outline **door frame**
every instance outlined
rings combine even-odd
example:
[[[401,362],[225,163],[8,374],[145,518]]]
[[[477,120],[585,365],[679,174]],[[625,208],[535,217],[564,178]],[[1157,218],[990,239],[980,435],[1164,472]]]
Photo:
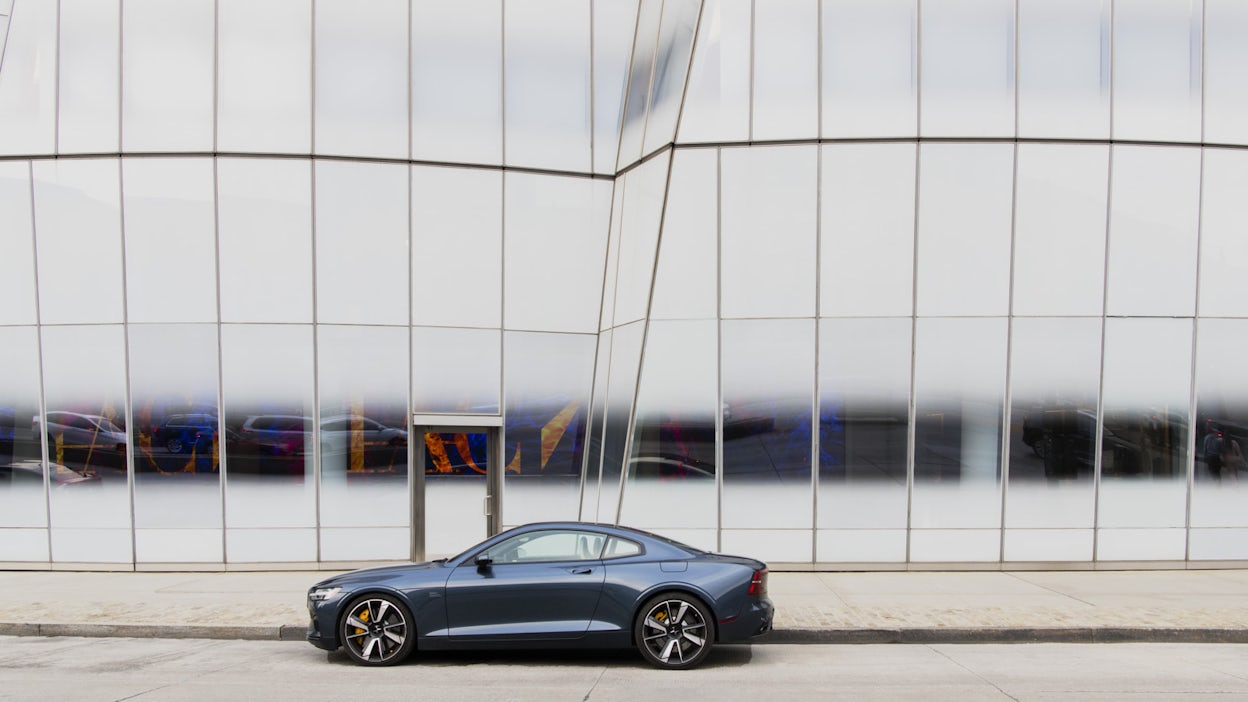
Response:
[[[415,562],[425,561],[426,557],[427,512],[425,508],[425,470],[426,452],[424,438],[425,433],[484,433],[487,437],[486,496],[483,508],[487,538],[496,535],[501,530],[502,486],[503,481],[502,416],[434,415],[416,414],[411,417],[409,428],[409,502],[411,506],[410,535],[410,557]]]

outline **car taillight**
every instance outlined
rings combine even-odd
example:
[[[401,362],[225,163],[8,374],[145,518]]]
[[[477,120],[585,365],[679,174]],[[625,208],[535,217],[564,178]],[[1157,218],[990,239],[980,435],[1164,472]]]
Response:
[[[753,573],[749,588],[749,594],[755,596],[765,596],[767,593],[767,579],[768,571],[765,567],[764,569],[756,570]]]

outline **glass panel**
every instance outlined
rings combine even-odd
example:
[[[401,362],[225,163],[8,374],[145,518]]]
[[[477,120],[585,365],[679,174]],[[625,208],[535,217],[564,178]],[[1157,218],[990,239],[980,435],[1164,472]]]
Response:
[[[722,202],[721,222],[722,314],[726,317],[810,316],[814,314],[816,266],[817,151],[815,146],[735,148],[721,152]]]
[[[718,150],[676,150],[673,158],[650,312],[650,319],[713,318],[717,315],[718,295]]]
[[[610,181],[553,177],[511,172],[506,175],[505,189],[504,298],[508,303],[504,312],[505,326],[510,329],[585,332],[597,331],[602,287],[602,268],[593,263],[604,259],[612,188]]]
[[[820,314],[828,316],[910,315],[913,308],[913,291],[915,183],[916,154],[914,144],[845,144],[824,147],[822,162],[820,276]]]
[[[1110,0],[1019,0],[1018,124],[1020,137],[1103,138],[1109,137],[1110,95]]]
[[[771,140],[816,137],[819,129],[819,36],[819,19],[818,0],[769,0],[762,3],[755,3],[752,140]]]
[[[641,157],[648,103],[648,96],[653,72],[663,0],[640,0],[640,7],[628,76],[627,91],[623,112],[617,170],[621,170]]]
[[[637,383],[643,337],[644,325],[640,322],[617,328],[613,336],[610,363],[610,374],[606,388],[606,407],[603,423],[601,486],[596,516],[583,514],[581,518],[604,522],[617,522],[622,468],[626,459],[628,422],[632,411]]]
[[[315,485],[313,479],[313,387],[312,328],[308,326],[222,325],[221,334],[224,416],[226,443],[226,524],[228,529],[314,527],[316,523]],[[236,535],[227,546],[227,560],[316,561],[314,538],[311,549],[280,550],[281,541],[264,539],[245,552],[235,552]]]
[[[318,322],[381,324],[408,324],[408,307],[408,167],[401,165],[321,161],[316,163],[316,314]]]
[[[1092,528],[1094,518],[1093,477],[1095,470],[1098,389],[1100,377],[1101,324],[1099,319],[1015,319],[1013,326],[1011,372],[1011,409],[1009,447],[1009,481],[1005,517],[1006,528]],[[1091,531],[1087,535],[1090,556]]]
[[[1199,311],[1202,316],[1248,316],[1248,206],[1248,200],[1243,196],[1248,190],[1248,153],[1236,150],[1206,149],[1203,154],[1202,203],[1200,226]]]
[[[59,122],[57,136],[59,153],[117,152],[119,140],[119,82],[120,0],[60,0],[59,87]]]
[[[1248,320],[1203,319],[1199,321],[1197,332],[1197,399],[1194,488],[1191,498],[1191,527],[1248,527],[1248,515],[1242,507],[1248,499],[1248,466],[1244,458],[1248,440],[1248,372],[1241,360],[1243,343],[1248,334]]]
[[[12,161],[0,163],[0,221],[5,223],[0,230],[0,303],[0,324],[34,324],[36,320],[34,243],[33,236],[30,173],[29,162]]]
[[[243,151],[309,153],[311,146],[312,78],[312,14],[308,3],[296,0],[218,0],[218,34],[217,121],[218,149],[225,151]]]
[[[0,76],[0,154],[51,154],[54,150],[55,130],[58,2],[25,2],[22,11],[8,20],[8,42],[0,35],[0,45],[3,49],[3,69]]]
[[[699,0],[665,0],[655,61],[654,77],[650,87],[649,106],[645,135],[643,153],[648,154],[673,141],[688,70],[692,42],[696,27],[700,5]]]
[[[188,0],[171,4],[163,0],[125,0],[122,16],[122,30],[125,40],[122,56],[122,146],[125,151],[209,151],[214,148],[215,4],[212,0]]]
[[[583,472],[579,520],[596,520],[598,512],[597,507],[600,497],[600,475],[602,468],[602,457],[605,415],[613,331],[608,329],[598,335],[593,381],[592,395],[586,442],[586,457]]]
[[[133,561],[131,538],[131,503],[128,480],[125,399],[125,343],[121,325],[111,326],[45,326],[42,330],[43,369],[46,410],[43,420],[34,423],[33,432],[46,435],[50,471],[56,484],[66,487],[51,490],[52,560],[63,562],[95,562],[124,563]]]
[[[1001,523],[1001,440],[1007,336],[1007,322],[1003,319],[918,319],[915,364],[915,464],[911,523],[913,529],[998,529]],[[914,560],[950,560],[918,549],[911,548]],[[1000,557],[997,551],[990,560]]]
[[[681,143],[749,140],[750,126],[751,41],[752,4],[749,0],[705,0],[677,138]]]
[[[1012,213],[1013,147],[1007,144],[925,144],[921,146],[917,258],[917,312],[921,315],[1005,315],[1009,307],[1011,217]]]
[[[888,136],[915,136],[917,132],[917,65],[916,0],[823,0],[822,21],[822,88],[823,92],[822,135],[826,138]]]
[[[721,338],[723,441],[722,527],[727,528],[812,528],[813,509],[811,472],[815,330],[813,320],[751,320],[722,322]],[[799,557],[809,560],[809,548]]]
[[[413,389],[413,410],[419,413],[465,413],[497,415],[499,411],[500,369],[500,332],[495,330],[414,327],[412,331]]]
[[[217,318],[217,292],[215,239],[214,168],[210,159],[123,159],[127,305],[129,322],[215,322]]]
[[[1113,152],[1113,172],[1110,199],[1111,212],[1109,229],[1107,315],[1192,316],[1195,302],[1201,151],[1192,148],[1140,147],[1116,146]]]
[[[317,0],[315,7],[315,115],[314,149],[317,153],[404,158],[409,156],[408,61],[409,6],[407,0],[376,0],[363,4],[349,0]]]
[[[1191,379],[1192,321],[1183,319],[1107,319],[1106,323],[1103,382],[1103,407],[1102,474],[1099,492],[1098,525],[1101,529],[1097,558],[1103,560],[1138,559],[1142,558],[1176,560],[1184,558],[1183,530],[1187,508],[1188,418]],[[1145,554],[1127,544],[1118,549],[1103,536],[1117,528],[1172,528],[1179,534],[1178,540],[1157,539]]]
[[[221,562],[223,558],[220,459],[223,438],[218,419],[218,362],[216,325],[131,325],[128,330],[131,395],[133,414],[131,435],[135,456],[134,520],[137,536],[149,530],[177,530],[169,535],[186,534],[179,549],[146,548],[146,539],[137,539],[136,562]],[[215,529],[215,538],[202,543],[188,530]]]
[[[627,178],[621,177],[613,188],[609,237],[608,238],[599,326],[601,332],[612,327],[614,321],[619,263],[619,255],[622,235],[624,203],[627,190]]]
[[[528,0],[523,3],[508,3],[505,13],[505,36],[506,164],[581,172],[591,171],[590,66],[590,3],[580,0]]]
[[[1015,124],[1015,26],[1014,3],[995,0],[928,0],[922,4],[921,22],[922,42],[921,71],[921,132],[923,136],[986,137],[1013,137]]]
[[[619,145],[624,92],[627,87],[629,62],[640,0],[593,0],[593,110],[594,114],[593,137],[593,170],[597,173],[616,174],[615,166]]]
[[[1248,144],[1248,44],[1242,40],[1248,31],[1248,6],[1237,0],[1204,0],[1205,23],[1204,52],[1204,120],[1203,142]]]
[[[718,342],[715,320],[692,322],[653,322],[648,329],[635,414],[635,424],[620,517],[621,522],[646,529],[715,528],[718,524],[718,496],[716,482],[716,430],[718,371],[716,362]]]
[[[420,160],[502,164],[502,0],[481,0],[469,3],[448,3],[441,0],[418,0],[412,4],[412,158]]]
[[[429,433],[423,433],[425,484],[425,522],[426,558],[435,558],[453,555],[487,537],[486,522],[482,507],[487,495],[488,449],[488,435],[484,433]]]
[[[121,216],[120,210],[119,163],[114,160],[36,161],[33,166],[36,237],[40,315],[44,324],[118,322],[123,320]]]
[[[412,319],[414,324],[501,327],[502,289],[502,176],[500,171],[433,167],[414,167],[411,171],[411,251]]]
[[[18,543],[7,536],[0,538],[0,561],[29,560],[47,560],[47,501],[44,488],[44,473],[40,436],[35,430],[39,421],[39,367],[38,342],[35,327],[0,327],[0,384],[0,528],[39,528],[43,543],[40,553],[21,553]],[[52,473],[52,486],[67,491],[87,489],[96,481],[80,473],[57,466]]]
[[[1201,130],[1201,65],[1202,61],[1201,4],[1183,0],[1138,0],[1114,3],[1113,135],[1115,139],[1183,141],[1199,141]]]
[[[574,519],[578,518],[580,479],[584,457],[591,382],[594,372],[595,338],[591,335],[508,333],[505,340],[505,368],[507,405],[503,455],[506,465],[504,476],[503,524],[510,525],[553,519]]]
[[[407,396],[403,382],[409,371],[405,329],[358,326],[317,326],[321,477],[320,522],[322,529],[340,527],[411,527],[411,513],[408,486],[408,433]],[[343,544],[343,550],[330,549],[323,539],[321,560],[361,560],[361,545]],[[404,540],[381,551],[370,551],[368,558],[408,559],[410,543]]]
[[[218,159],[218,205],[222,320],[244,322],[312,322],[311,166],[309,162],[291,160]]]
[[[905,529],[907,525],[907,462],[911,361],[911,319],[822,319],[819,323],[819,487],[818,526],[822,528],[864,529]]]
[[[1104,284],[1106,213],[1108,193],[1109,147],[1086,145],[1019,144],[1018,151],[1014,230],[1013,312],[1020,315],[1099,315],[1103,308]]]
[[[624,188],[621,239],[619,253],[617,288],[614,312],[615,326],[645,318],[649,306],[658,240],[670,159],[669,153],[653,159],[626,174],[619,182]]]

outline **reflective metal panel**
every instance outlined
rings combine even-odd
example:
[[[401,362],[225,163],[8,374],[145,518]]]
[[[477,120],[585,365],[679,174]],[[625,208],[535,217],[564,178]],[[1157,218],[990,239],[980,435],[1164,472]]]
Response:
[[[211,151],[214,147],[215,2],[211,0],[189,0],[173,3],[156,0],[126,0],[122,12],[122,33],[125,38],[121,60],[122,90],[122,149],[131,152]]]
[[[716,488],[716,424],[718,388],[717,325],[714,319],[694,322],[652,322],[647,332],[637,399],[633,440],[629,454],[620,522],[646,529],[716,528],[718,521],[718,492]]]
[[[314,22],[315,44],[315,140],[314,149],[316,153],[404,158],[409,156],[408,66],[409,3],[405,0],[377,0],[363,4],[346,0],[316,0]]]
[[[685,87],[693,40],[701,4],[700,0],[665,0],[655,60],[654,76],[650,87],[649,108],[644,139],[643,154],[649,154],[674,140],[677,122]]]
[[[1204,127],[1202,139],[1206,142],[1248,144],[1248,44],[1242,40],[1248,30],[1248,6],[1236,0],[1204,0]]]
[[[754,6],[754,38],[752,140],[810,138],[818,135],[819,125],[819,45],[819,21],[818,0],[767,0]]]
[[[1015,24],[1014,3],[991,0],[926,0],[922,5],[920,33],[922,38],[921,73],[921,132],[923,136],[980,137],[1013,136],[1015,125]]]
[[[846,144],[823,146],[820,231],[820,314],[826,316],[910,315],[913,309],[916,146],[912,144]]]
[[[42,553],[22,555],[16,542],[0,537],[0,561],[23,560],[47,560],[47,502],[40,434],[36,430],[39,423],[39,359],[35,327],[0,327],[0,416],[0,528],[39,528],[44,541]],[[51,485],[57,488],[75,489],[93,481],[88,477],[57,464],[51,474]]]
[[[592,393],[586,437],[586,459],[583,467],[579,520],[597,520],[601,480],[604,422],[606,414],[606,402],[613,334],[613,330],[608,329],[599,333],[595,361]]]
[[[160,548],[145,538],[137,539],[136,562],[219,562],[223,561],[221,471],[221,450],[227,439],[219,426],[217,329],[215,325],[134,325],[128,327],[131,401],[132,405],[131,443],[134,453],[134,522],[137,535],[161,534],[179,546],[173,549]],[[213,530],[215,537],[200,543],[201,532],[191,530]]]
[[[1109,147],[1089,145],[1019,144],[1014,222],[1013,312],[1017,315],[1099,315],[1103,308]]]
[[[61,0],[59,24],[58,114],[57,149],[60,153],[116,152],[119,148],[120,90],[119,82],[120,26],[120,0]]]
[[[506,417],[503,437],[504,477],[503,524],[514,525],[543,520],[578,518],[582,466],[585,456],[595,345],[594,335],[544,334],[511,332],[505,336]]]
[[[723,446],[722,528],[809,528],[814,525],[811,474],[814,401],[813,392],[815,333],[813,320],[748,320],[721,322]]]
[[[1110,135],[1110,26],[1111,0],[1019,0],[1018,55],[1018,117],[1019,137],[1104,138]]]
[[[619,145],[623,103],[640,0],[593,0],[593,71],[592,80],[594,121],[593,130],[593,171],[597,173],[614,174]]]
[[[905,529],[907,525],[907,461],[911,360],[911,319],[820,319],[819,324],[819,462],[818,527],[828,529]]]
[[[750,135],[751,108],[750,99],[751,68],[752,4],[751,0],[704,0],[700,24],[678,132],[678,142],[685,143],[749,140]]]
[[[812,316],[814,312],[816,264],[817,146],[786,146],[726,149],[721,152],[722,183],[721,242],[722,315],[726,317]]]
[[[1013,146],[1006,144],[929,144],[921,145],[917,250],[917,313],[921,315],[1005,315],[1009,308]]]
[[[36,323],[35,266],[30,177],[30,163],[21,161],[0,162],[0,221],[5,223],[0,232],[0,300],[0,324],[32,324]]]
[[[1101,321],[1097,319],[1014,319],[1010,361],[1011,409],[1009,432],[1009,480],[1004,521],[1007,529],[1078,528],[1090,529],[1094,524],[1094,480],[1098,418],[1097,409],[1100,369]],[[1091,531],[1087,533],[1087,551],[1090,556]]]
[[[919,319],[916,326],[914,479],[911,523],[913,529],[998,529],[1001,524],[1001,439],[1006,361],[1007,323],[1005,319]],[[933,554],[926,554],[919,560],[950,560],[951,554],[938,547]],[[981,560],[982,552],[966,553],[966,560]]]
[[[504,264],[505,298],[504,323],[507,329],[582,332],[596,331],[602,285],[602,268],[593,263],[604,259],[612,184],[606,181],[544,176],[511,172],[506,175]]]
[[[1243,343],[1248,331],[1248,320],[1201,319],[1197,327],[1197,398],[1194,488],[1191,497],[1191,527],[1248,527],[1248,515],[1243,508],[1248,494],[1248,465],[1245,461],[1245,448],[1248,444],[1248,375],[1241,360]],[[1201,557],[1240,558],[1241,549],[1227,549],[1221,554],[1207,551]]]
[[[1208,316],[1248,316],[1248,238],[1245,234],[1245,224],[1248,220],[1248,200],[1243,196],[1248,190],[1248,152],[1236,150],[1206,149],[1203,155],[1203,167],[1200,224],[1199,313]]]
[[[718,295],[718,154],[717,150],[680,150],[674,153],[660,241],[650,313],[650,319],[713,318],[717,315]]]
[[[428,325],[500,327],[502,312],[502,175],[499,171],[434,167],[413,167],[411,173],[411,251],[412,323]]]
[[[409,319],[408,301],[408,238],[409,224],[408,201],[408,167],[400,164],[379,164],[321,161],[316,163],[315,241],[316,245],[316,318],[323,323],[407,324]]]
[[[31,426],[34,433],[46,437],[50,476],[66,480],[63,488],[52,489],[50,497],[50,519],[52,530],[52,560],[66,562],[131,562],[133,558],[131,539],[132,522],[127,460],[125,365],[125,342],[121,325],[99,326],[44,326],[42,332],[45,414]]]
[[[317,325],[318,394],[320,409],[320,526],[322,530],[335,528],[392,527],[408,528],[412,522],[408,486],[408,436],[407,395],[403,382],[409,371],[405,329],[380,327]],[[405,539],[379,550],[361,535],[361,539],[345,539],[341,551],[322,542],[321,560],[363,560],[365,551],[369,558],[407,559],[410,546]]]
[[[119,175],[120,167],[116,160],[64,160],[60,161],[38,161],[33,164],[34,214],[38,260],[40,318],[43,323],[86,323],[119,322],[123,320],[121,223]]]
[[[628,457],[627,431],[635,397],[644,332],[644,323],[638,322],[615,329],[612,338],[609,377],[607,381],[603,422],[601,483],[596,521],[617,522],[622,470]]]
[[[210,159],[143,159],[124,159],[122,163],[128,322],[215,322],[217,318],[217,272],[215,244],[214,167]]]
[[[648,96],[654,68],[654,59],[657,43],[663,0],[640,0],[640,4],[629,70],[623,111],[617,169],[622,169],[640,158],[644,138],[645,120],[648,113]]]
[[[1115,146],[1113,153],[1107,276],[1106,313],[1112,315],[1192,316],[1195,309],[1197,242],[1200,186],[1200,151],[1194,148]]]
[[[1115,139],[1182,141],[1199,141],[1201,132],[1202,4],[1183,0],[1137,0],[1113,4],[1113,63],[1113,135]]]
[[[580,172],[591,171],[590,66],[590,3],[583,0],[529,0],[523,3],[508,3],[504,11],[505,39],[505,158],[506,164]]]
[[[917,136],[917,74],[918,49],[916,0],[823,0],[822,17],[822,136],[826,138],[894,136]]]
[[[0,154],[51,154],[54,150],[56,110],[56,71],[58,3],[46,0],[33,2],[24,0],[22,13],[7,18],[7,43],[0,36],[0,46],[3,50],[3,69],[0,73],[0,143]]]
[[[605,331],[614,325],[620,248],[622,236],[624,204],[628,183],[627,178],[619,178],[613,188],[609,231],[607,246],[599,321],[599,331]]]
[[[621,181],[624,187],[623,210],[614,312],[615,326],[645,318],[649,306],[660,225],[671,156],[669,152],[652,159],[624,176]]]
[[[502,0],[479,0],[475,2],[449,3],[438,0],[416,0],[411,7],[412,157],[418,160],[502,164],[502,69]]]
[[[218,201],[221,296],[221,318],[228,322],[312,322],[311,166],[309,162],[292,160],[218,159]]]
[[[412,327],[413,388],[412,393],[412,407],[416,413],[445,413],[498,414],[500,401],[500,334],[499,330]]]
[[[312,109],[312,10],[310,4],[299,0],[218,0],[217,14],[218,28],[217,121],[218,148],[223,151],[239,151],[308,153],[311,149]]]

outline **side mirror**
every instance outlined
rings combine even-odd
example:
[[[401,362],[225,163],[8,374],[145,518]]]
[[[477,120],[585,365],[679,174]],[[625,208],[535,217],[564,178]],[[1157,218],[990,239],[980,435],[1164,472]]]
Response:
[[[487,553],[481,553],[475,559],[475,564],[480,570],[492,566],[493,560]]]

